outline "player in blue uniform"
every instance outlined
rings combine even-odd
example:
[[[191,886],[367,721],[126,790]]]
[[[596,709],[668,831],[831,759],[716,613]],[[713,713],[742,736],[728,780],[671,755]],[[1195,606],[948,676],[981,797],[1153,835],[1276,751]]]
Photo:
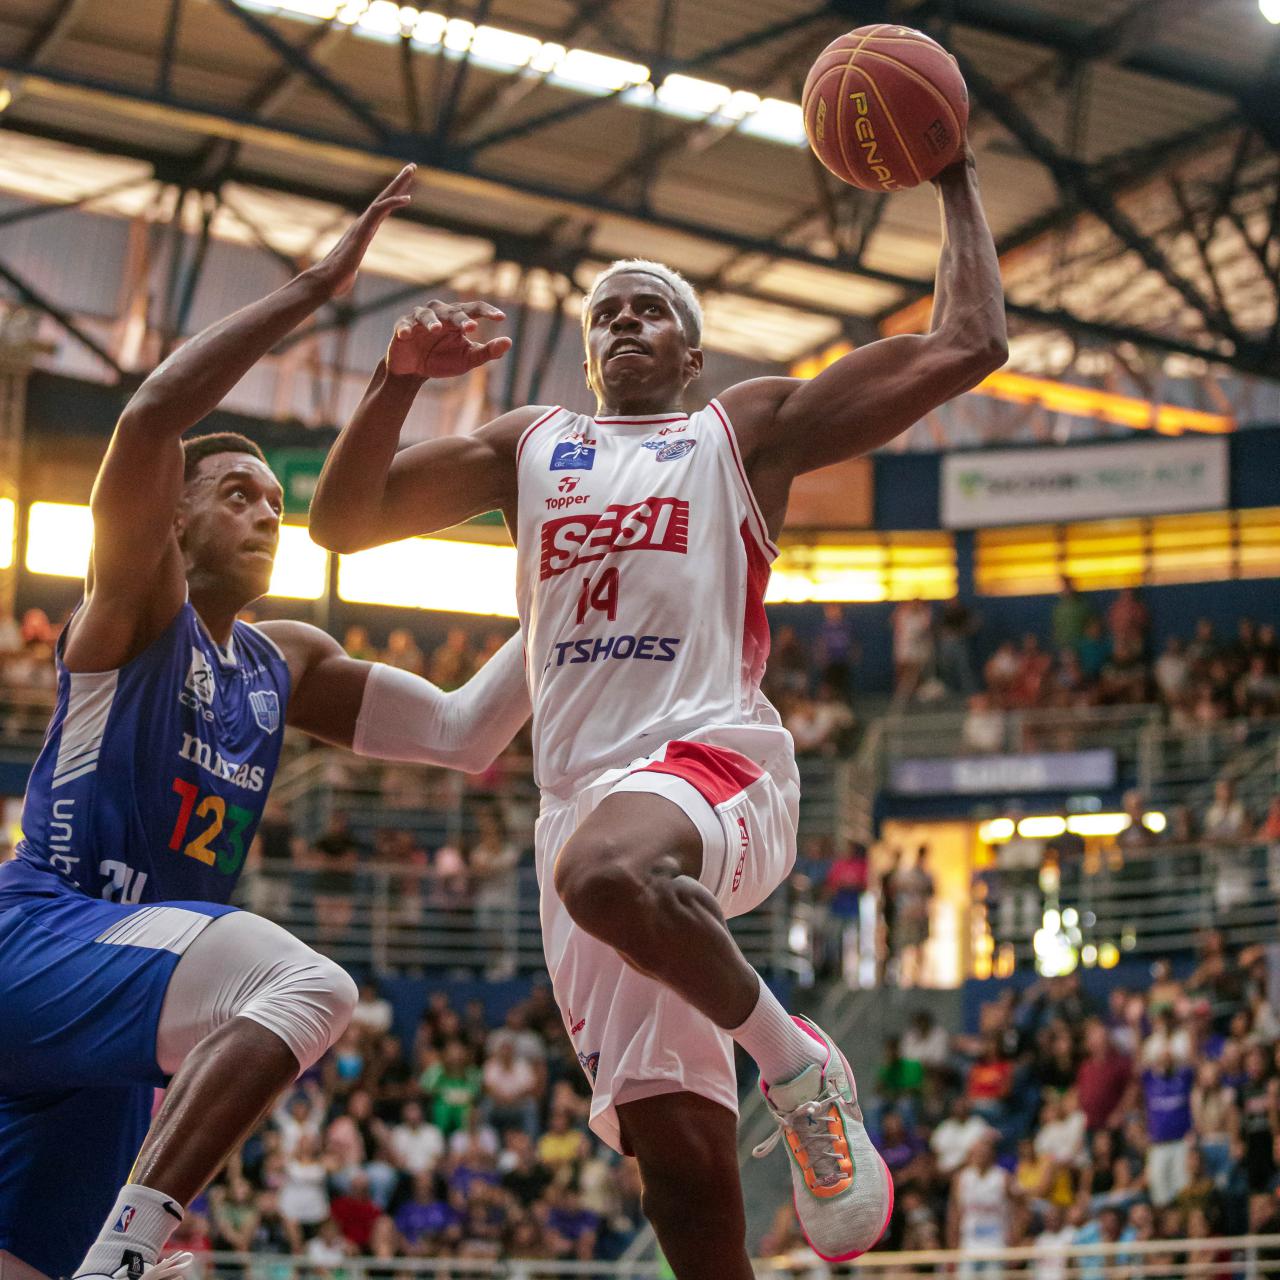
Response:
[[[287,1085],[321,1056],[347,1026],[357,993],[349,975],[277,926],[227,905],[271,786],[285,723],[370,756],[484,768],[529,714],[520,647],[514,640],[464,689],[445,695],[417,676],[348,658],[334,640],[314,627],[286,620],[251,626],[235,616],[268,589],[279,532],[282,492],[256,445],[232,434],[180,439],[270,349],[321,305],[348,287],[380,222],[409,201],[411,167],[382,192],[324,260],[272,294],[190,340],[147,379],[122,414],[93,489],[94,546],[84,597],[58,643],[58,704],[28,786],[17,859],[0,867],[0,1252],[44,1273],[166,1279],[186,1264],[156,1261],[188,1205]],[[169,1081],[164,1106],[151,1124],[153,1089]],[[485,354],[466,348],[473,365],[505,351],[505,339]]]

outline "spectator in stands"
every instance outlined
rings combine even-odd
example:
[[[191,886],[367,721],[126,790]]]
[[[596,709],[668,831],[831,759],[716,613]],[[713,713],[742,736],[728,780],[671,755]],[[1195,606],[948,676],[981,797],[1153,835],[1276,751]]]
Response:
[[[284,1177],[280,1187],[280,1210],[285,1218],[297,1224],[304,1238],[311,1238],[329,1218],[329,1196],[327,1186],[329,1170],[321,1157],[318,1139],[309,1133],[301,1133],[291,1154],[284,1166]]]
[[[809,656],[794,627],[782,625],[774,639],[765,676],[770,697],[779,700],[807,694],[810,683],[810,663]]]
[[[448,629],[444,641],[433,651],[427,671],[428,678],[440,688],[450,691],[459,687],[471,676],[475,662],[470,646],[470,638],[465,628],[455,626]]]
[[[430,1064],[423,1073],[420,1083],[423,1090],[433,1098],[432,1121],[447,1139],[456,1132],[466,1129],[473,1109],[478,1102],[482,1087],[480,1074],[463,1042],[455,1039],[445,1045],[439,1060]]]
[[[929,936],[932,902],[935,895],[935,882],[927,865],[928,845],[919,845],[914,864],[909,866],[899,864],[894,874],[895,924],[896,937],[892,944],[897,959],[899,986],[919,985],[924,975],[925,955]]]
[[[975,693],[968,699],[968,708],[962,726],[962,741],[968,750],[983,753],[999,752],[1005,745],[1005,713],[994,705],[991,694]]]
[[[1017,708],[1030,708],[1039,705],[1046,691],[1046,682],[1053,659],[1040,646],[1038,637],[1029,631],[1024,636],[1016,657],[1017,665],[1016,672],[1008,689],[1007,698],[1011,705]]]
[[[311,883],[316,919],[321,943],[331,943],[342,938],[354,919],[354,897],[359,856],[363,847],[351,831],[346,811],[333,811],[324,832],[312,843],[310,861],[313,869]]]
[[[1123,638],[1114,641],[1112,652],[1103,665],[1098,677],[1099,696],[1102,703],[1110,705],[1127,705],[1140,704],[1149,700],[1148,673],[1139,642],[1127,633]]]
[[[830,684],[823,683],[814,698],[798,695],[788,700],[784,721],[794,740],[797,753],[801,755],[814,755],[833,756],[842,748],[847,749],[850,734],[855,722],[853,713],[847,702],[838,696]]]
[[[992,1134],[992,1127],[985,1119],[973,1113],[968,1097],[962,1094],[953,1102],[950,1116],[936,1127],[930,1139],[930,1146],[936,1158],[939,1173],[948,1178],[966,1163],[979,1140]]]
[[[1162,699],[1171,706],[1183,704],[1190,692],[1192,663],[1186,646],[1180,636],[1174,635],[1167,638],[1164,650],[1156,660],[1153,671],[1155,683]]]
[[[352,625],[346,629],[343,646],[349,656],[361,661],[372,662],[380,660],[381,655],[370,639],[366,628],[361,625]]]
[[[925,671],[933,656],[932,611],[924,601],[917,598],[897,605],[891,614],[892,646],[895,676],[895,698],[909,699],[917,688]]]
[[[993,1124],[997,1124],[1004,1116],[1006,1103],[1012,1091],[1013,1081],[1013,1063],[1003,1055],[999,1038],[993,1034],[984,1037],[981,1056],[969,1069],[966,1086],[966,1095],[975,1112]]]
[[[901,1039],[895,1035],[885,1038],[883,1060],[877,1075],[877,1093],[887,1108],[895,1109],[910,1117],[915,1115],[915,1107],[923,1088],[923,1067],[918,1061],[905,1057],[901,1051]]]
[[[368,1249],[375,1224],[383,1213],[381,1206],[375,1202],[370,1193],[370,1181],[365,1173],[358,1171],[351,1176],[347,1189],[333,1198],[330,1207],[331,1219],[336,1222],[342,1234],[357,1252],[364,1252]]]
[[[496,808],[486,806],[478,811],[476,817],[477,831],[469,852],[468,867],[473,886],[476,930],[490,959],[485,976],[491,980],[501,980],[513,976],[517,969],[516,945],[520,847],[508,835],[500,813]]]
[[[845,607],[837,603],[828,603],[823,606],[823,619],[819,633],[816,656],[821,681],[830,685],[841,698],[847,699],[852,693],[852,674],[857,655],[852,621]]]
[[[912,1014],[910,1022],[901,1039],[901,1052],[905,1058],[918,1062],[927,1070],[943,1069],[947,1064],[950,1050],[949,1038],[944,1028],[936,1022],[932,1013],[925,1007]]]
[[[1135,589],[1130,587],[1121,590],[1107,612],[1108,627],[1113,645],[1118,649],[1123,645],[1135,648],[1140,655],[1144,649],[1150,625],[1150,612]]]
[[[1090,605],[1078,591],[1069,577],[1062,577],[1060,592],[1055,602],[1051,617],[1051,633],[1054,650],[1077,652],[1084,638],[1086,626],[1094,614]]]
[[[947,691],[967,699],[978,691],[978,683],[974,668],[972,642],[979,625],[971,610],[957,596],[943,607],[937,630],[937,674]]]
[[[1106,1026],[1101,1020],[1094,1018],[1086,1024],[1084,1034],[1085,1055],[1077,1071],[1075,1089],[1089,1133],[1117,1128],[1132,1099],[1132,1064],[1129,1058],[1115,1048]]]
[[[412,1175],[430,1174],[446,1153],[446,1144],[443,1132],[436,1126],[426,1121],[421,1101],[413,1100],[404,1104],[401,1122],[391,1131],[391,1147],[399,1166]]]
[[[352,1024],[369,1043],[386,1034],[391,1030],[393,1019],[392,1005],[379,991],[377,984],[368,980],[359,986],[359,998],[352,1016]]]
[[[1141,1082],[1144,1095],[1149,1143],[1146,1165],[1147,1184],[1153,1205],[1160,1208],[1170,1203],[1186,1187],[1189,1174],[1186,1139],[1192,1128],[1191,1093],[1196,1075],[1191,1067],[1178,1064],[1171,1049],[1167,1047],[1161,1050],[1154,1063],[1143,1072]]]
[[[498,1042],[496,1049],[486,1060],[483,1067],[484,1113],[487,1123],[500,1132],[512,1128],[518,1128],[533,1138],[537,1133],[538,1099],[544,1086],[541,1074],[529,1060],[517,1055],[515,1041],[509,1038]]]
[[[993,705],[999,707],[1011,706],[1012,691],[1021,669],[1017,652],[1011,640],[1001,643],[984,666],[984,681]]]
[[[1255,651],[1249,656],[1247,669],[1237,680],[1234,690],[1234,706],[1237,714],[1249,717],[1263,717],[1276,715],[1280,708],[1280,678],[1268,668],[1267,658]]]
[[[1081,668],[1086,678],[1091,681],[1096,681],[1110,658],[1112,646],[1104,631],[1102,621],[1096,617],[1091,617],[1085,625],[1083,637],[1078,647],[1078,654]]]
[[[964,1252],[1005,1247],[1009,1241],[1010,1220],[1013,1201],[1022,1194],[1008,1172],[995,1162],[996,1139],[989,1135],[978,1140],[968,1161],[958,1173],[952,1186],[947,1235],[949,1246]],[[970,1277],[988,1270],[1000,1272],[1000,1263],[968,1262],[961,1263],[961,1276]]]
[[[1212,841],[1221,842],[1241,840],[1248,835],[1248,817],[1243,804],[1236,795],[1234,783],[1230,778],[1219,778],[1215,784],[1213,802],[1205,814],[1202,829],[1205,838]]]

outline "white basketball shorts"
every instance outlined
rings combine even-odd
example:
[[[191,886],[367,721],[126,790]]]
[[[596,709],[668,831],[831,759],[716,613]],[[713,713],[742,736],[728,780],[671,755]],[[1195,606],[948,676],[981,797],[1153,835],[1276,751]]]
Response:
[[[790,734],[773,726],[716,726],[667,743],[652,754],[594,779],[572,800],[544,794],[534,839],[544,947],[556,999],[583,1070],[593,1086],[590,1128],[615,1150],[623,1150],[616,1107],[622,1103],[668,1092],[688,1091],[708,1098],[737,1113],[737,1097],[732,1042],[728,1034],[670,990],[630,968],[614,950],[578,928],[555,893],[553,869],[557,855],[580,824],[608,794],[626,791],[650,792],[665,797],[687,814],[702,834],[704,852],[701,882],[715,895],[727,917],[744,914],[763,902],[788,875],[795,861],[799,784]]]

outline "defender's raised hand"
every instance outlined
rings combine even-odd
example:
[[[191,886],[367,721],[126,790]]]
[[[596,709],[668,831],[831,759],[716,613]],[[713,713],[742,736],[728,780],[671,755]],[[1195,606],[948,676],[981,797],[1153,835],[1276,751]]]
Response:
[[[375,234],[386,218],[409,205],[417,166],[407,164],[348,228],[326,256],[306,273],[321,281],[332,297],[342,296],[350,291],[363,258]]]
[[[505,355],[512,345],[511,338],[502,335],[482,343],[473,337],[481,321],[499,321],[506,318],[502,311],[484,302],[451,303],[433,300],[398,321],[387,354],[387,368],[392,375],[439,379],[458,376]]]

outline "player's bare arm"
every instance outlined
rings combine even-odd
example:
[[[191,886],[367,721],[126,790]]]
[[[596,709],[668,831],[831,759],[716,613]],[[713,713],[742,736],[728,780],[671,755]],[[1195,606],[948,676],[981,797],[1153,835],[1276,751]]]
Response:
[[[349,657],[334,638],[311,624],[284,620],[261,623],[259,629],[281,649],[289,666],[292,690],[286,713],[287,723],[318,739],[374,758],[425,763],[480,773],[493,762],[527,720],[531,711],[520,636],[513,636],[464,686],[446,693],[421,676]]]
[[[95,535],[84,606],[77,614],[68,637],[66,661],[70,670],[103,670],[122,665],[154,639],[183,603],[188,583],[175,524],[183,493],[182,435],[215,407],[259,359],[324,303],[350,289],[361,261],[381,222],[408,203],[415,169],[407,165],[356,220],[325,258],[267,297],[244,308],[193,337],[149,375],[122,412],[90,497]],[[242,501],[246,497],[228,482],[226,501]]]
[[[481,322],[501,321],[503,313],[485,302],[449,303],[433,301],[397,321],[386,355],[376,368],[363,399],[328,456],[310,508],[310,532],[317,543],[333,551],[348,553],[451,526],[488,510],[502,509],[511,524],[515,502],[514,457],[519,435],[537,418],[537,409],[523,408],[503,415],[467,436],[440,438],[397,452],[402,426],[420,390],[428,380],[460,376],[507,354],[512,341],[503,335],[482,342],[475,336]]]
[[[864,453],[888,442],[939,405],[972,388],[1008,358],[1003,296],[996,250],[982,207],[972,152],[967,154],[935,179],[942,206],[944,240],[937,270],[932,326],[927,334],[889,337],[850,353],[811,380],[765,378],[743,383],[726,391],[721,400],[732,419],[755,490],[774,533],[780,526],[792,477]]]

